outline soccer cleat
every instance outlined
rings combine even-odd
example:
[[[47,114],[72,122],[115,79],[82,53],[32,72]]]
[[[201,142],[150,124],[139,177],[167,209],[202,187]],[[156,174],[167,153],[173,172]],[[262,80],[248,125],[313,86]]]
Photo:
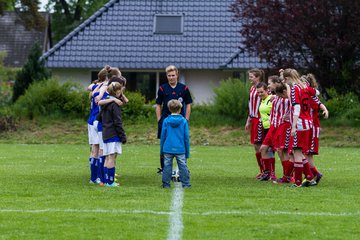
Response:
[[[318,184],[316,180],[315,179],[311,180],[309,187],[310,186],[316,186]]]
[[[259,179],[259,181],[268,181],[270,178],[270,174],[269,173],[265,173],[265,171]]]
[[[318,173],[315,178],[316,183],[319,184],[320,181],[323,175],[324,174]]]
[[[282,177],[282,178],[277,179],[274,181],[272,182],[275,184],[279,184],[290,183],[290,182],[286,177]]]
[[[97,178],[95,182],[97,184],[101,184],[101,182],[100,178]]]
[[[97,183],[91,180],[89,180],[89,183],[91,184],[95,184]]]
[[[317,183],[314,179],[312,180],[304,179],[304,180],[301,185],[302,187],[306,187],[313,186],[317,185]]]
[[[158,174],[162,175],[163,169],[161,168],[156,168],[158,169],[157,174]]]
[[[303,186],[301,185],[292,184],[290,187],[291,188],[301,188]]]
[[[256,176],[255,178],[257,179],[260,179],[263,174],[264,173],[260,173],[257,175]]]
[[[105,184],[106,187],[119,187],[120,185],[118,183],[114,182],[111,184]]]
[[[101,186],[104,186],[104,183],[102,182],[101,181],[99,185]]]

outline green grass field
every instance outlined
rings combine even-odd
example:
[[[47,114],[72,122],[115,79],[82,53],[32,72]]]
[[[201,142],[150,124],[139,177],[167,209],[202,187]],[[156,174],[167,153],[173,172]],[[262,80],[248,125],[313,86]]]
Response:
[[[88,161],[89,147],[85,145],[52,145],[0,144],[0,239],[177,239],[175,233],[171,233],[171,219],[174,213],[171,209],[173,195],[176,188],[161,189],[161,177],[155,173],[158,166],[158,145],[135,145],[130,144],[123,146],[123,154],[117,161],[122,187],[113,189],[88,184]],[[293,189],[285,185],[276,185],[269,182],[259,182],[254,179],[257,169],[253,149],[247,146],[191,146],[191,157],[188,162],[191,173],[192,188],[183,190],[183,205],[181,211],[182,239],[356,239],[360,239],[360,193],[359,188],[360,148],[321,148],[321,155],[315,158],[318,168],[325,175],[317,187]],[[277,160],[277,171],[280,175],[280,165]]]

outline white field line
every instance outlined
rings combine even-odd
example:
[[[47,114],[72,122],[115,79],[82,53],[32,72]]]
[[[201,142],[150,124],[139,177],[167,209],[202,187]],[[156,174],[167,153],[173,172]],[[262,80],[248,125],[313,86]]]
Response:
[[[263,215],[267,216],[278,215],[288,215],[311,216],[316,216],[339,217],[345,217],[360,216],[360,211],[356,212],[340,212],[336,213],[332,212],[298,212],[276,211],[210,211],[208,212],[182,212],[182,215],[208,216],[217,215]],[[55,209],[49,208],[51,209],[0,209],[0,213],[19,213],[23,214],[30,213],[89,213],[102,213],[125,214],[142,214],[165,215],[174,215],[174,212],[159,211],[147,210],[137,210],[109,209]]]
[[[182,218],[182,213],[183,201],[184,191],[181,185],[181,183],[174,183],[174,188],[172,197],[171,208],[170,222],[167,239],[170,240],[181,240],[182,238],[183,225]]]

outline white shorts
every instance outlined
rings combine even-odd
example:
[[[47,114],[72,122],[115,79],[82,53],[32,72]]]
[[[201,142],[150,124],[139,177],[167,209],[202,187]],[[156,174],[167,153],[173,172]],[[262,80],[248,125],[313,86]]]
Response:
[[[122,146],[120,142],[111,142],[109,143],[104,143],[103,154],[105,156],[112,154],[116,154],[114,153],[121,154],[122,152]]]
[[[94,125],[92,125],[88,124],[88,132],[89,144],[99,144],[99,139],[98,135],[97,128],[96,129]]]
[[[102,132],[98,132],[99,142],[99,148],[103,150],[104,148],[104,144],[102,136]]]

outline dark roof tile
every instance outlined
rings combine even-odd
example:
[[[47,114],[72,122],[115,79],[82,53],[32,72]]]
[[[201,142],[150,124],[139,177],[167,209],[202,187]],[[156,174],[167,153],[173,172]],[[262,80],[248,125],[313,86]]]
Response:
[[[52,68],[63,67],[86,67],[102,68],[105,62],[120,68],[160,69],[171,63],[176,65],[180,68],[199,69],[239,68],[258,67],[264,66],[256,56],[250,56],[239,51],[241,37],[238,32],[240,28],[238,22],[232,21],[233,16],[228,10],[233,0],[209,0],[205,1],[199,0],[190,1],[186,0],[173,1],[169,0],[154,1],[136,0],[111,0],[103,7],[63,39],[43,56],[47,61],[47,65]],[[179,35],[153,34],[154,17],[156,13],[165,14],[184,14],[184,33]],[[68,57],[66,62],[61,58],[56,58],[55,55]],[[106,56],[97,57],[105,52]]]

